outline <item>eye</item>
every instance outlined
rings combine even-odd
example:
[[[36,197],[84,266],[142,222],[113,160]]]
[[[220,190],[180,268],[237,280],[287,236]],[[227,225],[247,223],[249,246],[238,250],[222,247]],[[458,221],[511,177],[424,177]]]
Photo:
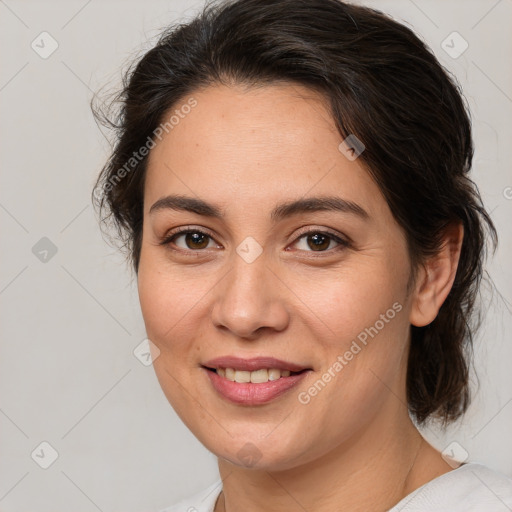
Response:
[[[330,232],[314,230],[316,231],[309,231],[301,235],[295,243],[299,249],[309,252],[327,252],[332,242],[337,244],[333,250],[344,248],[349,246],[349,242]]]
[[[180,249],[194,251],[209,248],[209,243],[214,241],[209,234],[197,229],[187,228],[170,234],[163,239],[160,243],[160,245],[168,245],[172,244],[177,246]],[[177,241],[182,238],[184,245],[180,245]]]

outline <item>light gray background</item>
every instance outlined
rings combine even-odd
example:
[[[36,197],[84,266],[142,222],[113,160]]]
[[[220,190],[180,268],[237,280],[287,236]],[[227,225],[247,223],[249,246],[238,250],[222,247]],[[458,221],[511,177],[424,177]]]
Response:
[[[2,64],[0,75],[2,166],[0,197],[1,246],[0,301],[2,310],[0,373],[0,512],[114,511],[156,511],[208,485],[217,478],[216,460],[183,425],[162,394],[151,366],[145,367],[132,353],[145,336],[135,283],[120,257],[102,238],[88,197],[95,178],[108,154],[108,145],[93,121],[88,105],[93,92],[106,84],[118,84],[121,66],[150,46],[159,29],[178,18],[192,16],[202,1],[37,1],[0,0]],[[500,248],[488,268],[503,298],[486,299],[487,316],[475,348],[481,389],[465,419],[442,434],[432,427],[424,434],[440,450],[455,441],[469,453],[470,460],[479,461],[512,476],[512,357],[510,304],[512,285],[511,262],[512,176],[510,169],[512,126],[511,34],[512,1],[383,0],[363,2],[389,13],[413,27],[461,82],[473,114],[476,149],[474,175],[502,238]],[[462,56],[453,60],[440,45],[455,30],[470,44]],[[43,30],[49,32],[60,47],[45,60],[30,47]],[[45,236],[58,248],[58,252],[44,264],[31,249]],[[51,453],[41,442],[47,441],[60,455],[47,470],[37,464]]]

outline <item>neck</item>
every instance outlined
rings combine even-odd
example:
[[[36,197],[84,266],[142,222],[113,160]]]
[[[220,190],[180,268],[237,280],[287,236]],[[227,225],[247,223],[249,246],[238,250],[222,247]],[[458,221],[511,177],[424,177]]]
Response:
[[[346,511],[388,510],[415,489],[452,469],[434,448],[426,442],[411,421],[403,405],[399,403],[400,410],[390,411],[391,422],[374,422],[365,430],[325,455],[313,461],[285,471],[271,471],[263,469],[248,469],[237,466],[223,459],[219,459],[219,470],[223,483],[223,490],[214,512],[233,512],[239,510],[254,512],[263,510],[275,512],[294,510],[312,510],[324,512],[340,509],[341,503]]]

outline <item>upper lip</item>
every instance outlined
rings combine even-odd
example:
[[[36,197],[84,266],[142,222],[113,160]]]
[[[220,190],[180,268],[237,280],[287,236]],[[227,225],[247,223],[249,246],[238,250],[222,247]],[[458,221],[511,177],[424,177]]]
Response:
[[[203,366],[211,368],[231,368],[243,371],[255,371],[261,369],[271,369],[288,370],[294,372],[299,372],[309,368],[303,365],[298,364],[272,357],[266,357],[244,358],[233,356],[222,356],[210,360],[203,363]]]

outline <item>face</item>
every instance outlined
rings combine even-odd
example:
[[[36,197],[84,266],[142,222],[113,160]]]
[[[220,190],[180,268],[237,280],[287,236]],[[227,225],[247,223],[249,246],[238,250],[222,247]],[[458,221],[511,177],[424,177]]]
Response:
[[[154,367],[164,394],[186,425],[210,451],[234,464],[275,470],[289,468],[311,461],[354,439],[362,430],[384,423],[400,396],[405,403],[405,376],[409,328],[410,297],[406,293],[411,270],[404,233],[395,221],[379,189],[358,159],[350,158],[338,148],[342,140],[322,101],[313,91],[289,83],[254,89],[213,85],[182,100],[194,108],[182,108],[180,117],[150,152],[145,186],[143,238],[138,276],[139,295],[148,337],[153,343]],[[217,373],[206,367],[239,368]],[[242,359],[212,362],[228,356]]]

